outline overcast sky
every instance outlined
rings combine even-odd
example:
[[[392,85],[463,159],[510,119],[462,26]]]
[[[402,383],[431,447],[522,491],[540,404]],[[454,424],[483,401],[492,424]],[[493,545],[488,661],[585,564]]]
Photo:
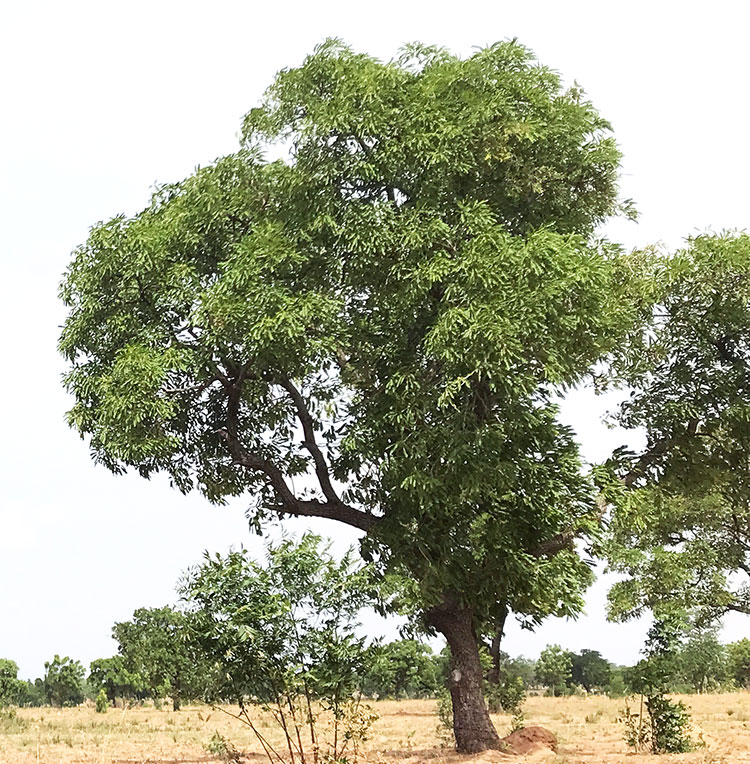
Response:
[[[85,240],[90,225],[122,212],[130,215],[145,206],[153,183],[179,180],[200,165],[235,149],[241,117],[255,104],[277,70],[299,63],[324,37],[339,36],[356,48],[388,60],[404,42],[417,40],[446,46],[461,54],[501,39],[516,37],[570,82],[576,80],[611,123],[624,154],[622,189],[641,211],[639,224],[616,222],[605,233],[631,247],[661,241],[671,247],[698,230],[747,227],[749,220],[748,73],[747,31],[750,14],[741,2],[408,2],[226,2],[151,1],[45,2],[5,0],[0,11],[0,315],[2,342],[0,466],[0,656],[18,661],[23,677],[36,677],[54,653],[68,654],[85,662],[115,652],[109,628],[141,606],[158,606],[174,600],[174,584],[182,569],[199,561],[203,550],[219,551],[242,544],[260,550],[259,542],[247,533],[242,499],[220,509],[196,496],[182,498],[163,481],[113,476],[91,462],[86,445],[63,422],[70,403],[60,386],[63,364],[55,348],[64,313],[56,290],[73,248]],[[511,628],[505,649],[534,657],[545,644],[555,642],[574,649],[595,648],[619,663],[636,660],[645,625],[612,626],[604,622],[605,581],[590,592],[586,613],[576,622],[549,621],[533,635]],[[620,436],[598,423],[602,405],[579,395],[566,406],[565,417],[579,432],[588,459],[603,458]],[[736,639],[750,630],[750,621],[736,617],[725,629],[726,638]],[[345,531],[323,522],[316,529],[334,536],[340,549],[352,541]]]

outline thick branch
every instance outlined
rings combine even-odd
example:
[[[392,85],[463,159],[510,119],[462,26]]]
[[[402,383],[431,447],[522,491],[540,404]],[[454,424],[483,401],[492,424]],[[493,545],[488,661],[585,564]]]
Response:
[[[312,456],[315,467],[315,471],[319,484],[324,495],[331,504],[341,504],[341,501],[331,483],[328,464],[316,441],[313,419],[303,397],[291,381],[285,375],[280,377],[279,381],[282,387],[287,391],[293,402],[303,429],[304,439],[303,444]]]
[[[569,528],[551,537],[537,545],[535,549],[531,551],[531,555],[536,558],[547,557],[552,557],[564,550],[573,550],[576,538],[586,529],[586,525],[582,522],[580,526]],[[588,514],[587,516],[593,516],[600,525],[605,515],[607,507],[605,502],[602,496],[598,496],[596,500],[597,507],[596,511]]]
[[[265,475],[279,501],[276,511],[287,515],[314,517],[335,520],[365,531],[370,530],[376,523],[378,518],[370,514],[363,512],[341,502],[335,503],[297,498],[289,487],[281,470],[271,461],[245,450],[227,430],[218,430],[219,434],[227,442],[234,463],[256,472],[260,472]]]
[[[678,444],[678,438],[670,437],[665,437],[656,441],[653,446],[642,454],[628,472],[622,476],[622,480],[626,487],[630,488],[634,485],[636,481],[645,476],[648,468],[658,460],[661,456],[665,455],[670,448]],[[684,435],[695,436],[698,432],[699,420],[694,418],[688,421]]]
[[[571,529],[560,533],[546,540],[538,545],[535,549],[531,551],[531,555],[536,558],[547,557],[552,557],[564,550],[572,549],[576,538],[580,531],[576,529]]]

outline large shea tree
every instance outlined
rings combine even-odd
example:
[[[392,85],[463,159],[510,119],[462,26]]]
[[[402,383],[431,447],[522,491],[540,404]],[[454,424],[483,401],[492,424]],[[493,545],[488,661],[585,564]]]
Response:
[[[71,365],[65,383],[75,399],[69,422],[89,440],[94,458],[117,473],[132,467],[144,476],[166,471],[180,491],[198,490],[213,502],[248,495],[250,523],[258,529],[275,517],[327,518],[355,529],[364,558],[403,578],[410,603],[418,607],[427,628],[444,635],[452,651],[450,681],[457,748],[468,753],[499,745],[482,697],[478,640],[495,633],[508,608],[532,624],[548,614],[576,614],[591,573],[574,540],[594,533],[600,516],[571,431],[559,422],[555,402],[562,391],[589,378],[640,319],[636,260],[592,236],[597,225],[619,210],[616,185],[619,156],[608,126],[577,88],[565,90],[559,78],[515,42],[497,44],[462,59],[438,49],[412,46],[386,64],[329,40],[297,67],[279,72],[261,104],[246,116],[240,149],[178,183],[159,187],[145,211],[98,224],[74,255],[61,290],[69,311],[59,346]]]

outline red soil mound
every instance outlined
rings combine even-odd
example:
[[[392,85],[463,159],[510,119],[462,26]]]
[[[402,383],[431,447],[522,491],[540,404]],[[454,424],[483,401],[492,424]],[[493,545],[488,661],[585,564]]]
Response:
[[[555,735],[545,728],[538,726],[530,726],[518,730],[503,738],[501,742],[506,746],[508,751],[517,754],[526,754],[540,747],[545,747],[557,752],[557,740]]]

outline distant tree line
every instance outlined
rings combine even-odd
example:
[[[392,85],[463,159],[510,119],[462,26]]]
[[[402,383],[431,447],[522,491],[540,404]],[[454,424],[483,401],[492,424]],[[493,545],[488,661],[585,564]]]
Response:
[[[0,706],[74,706],[103,693],[110,705],[171,699],[173,709],[178,710],[183,702],[204,700],[214,680],[209,658],[201,650],[190,625],[191,613],[168,607],[137,609],[130,621],[115,624],[112,630],[119,644],[119,655],[92,661],[87,675],[81,662],[57,655],[45,665],[44,677],[29,682],[18,678],[18,666],[14,661],[0,658]],[[577,653],[552,645],[545,648],[536,661],[500,652],[499,675],[495,678],[491,673],[489,654],[485,660],[487,696],[493,711],[504,710],[493,688],[520,687],[524,695],[537,690],[553,696],[592,693],[617,697],[642,692],[649,673],[646,658],[631,666],[616,666],[595,650],[583,649]],[[364,652],[364,668],[359,689],[367,698],[436,698],[446,687],[449,658],[446,649],[437,654],[426,644],[414,639],[404,639],[369,645]],[[723,645],[714,631],[693,631],[673,657],[667,671],[671,678],[668,691],[678,693],[698,693],[750,689],[750,638]]]
[[[307,719],[319,703],[343,719],[342,708],[353,698],[408,698],[445,697],[453,667],[447,648],[436,654],[428,645],[414,638],[383,642],[362,638],[358,620],[363,608],[379,603],[384,595],[368,567],[356,564],[351,554],[335,560],[323,539],[308,533],[297,542],[288,539],[268,548],[265,563],[254,560],[244,551],[210,556],[185,574],[180,585],[181,607],[138,608],[130,620],[115,623],[111,632],[118,644],[118,655],[92,661],[87,674],[81,662],[59,654],[45,664],[44,676],[33,681],[19,680],[17,663],[0,658],[0,706],[75,706],[87,699],[97,699],[97,710],[106,711],[108,705],[170,700],[175,711],[187,701],[228,702],[242,707],[283,705]],[[505,711],[517,717],[526,694],[531,691],[557,696],[582,692],[613,695],[640,694],[655,698],[671,692],[700,692],[750,688],[750,638],[723,645],[714,629],[671,627],[668,649],[655,649],[666,642],[655,621],[643,660],[628,668],[614,665],[595,650],[568,651],[557,645],[546,646],[536,661],[508,655],[489,643],[480,654],[485,696],[491,711]]]

